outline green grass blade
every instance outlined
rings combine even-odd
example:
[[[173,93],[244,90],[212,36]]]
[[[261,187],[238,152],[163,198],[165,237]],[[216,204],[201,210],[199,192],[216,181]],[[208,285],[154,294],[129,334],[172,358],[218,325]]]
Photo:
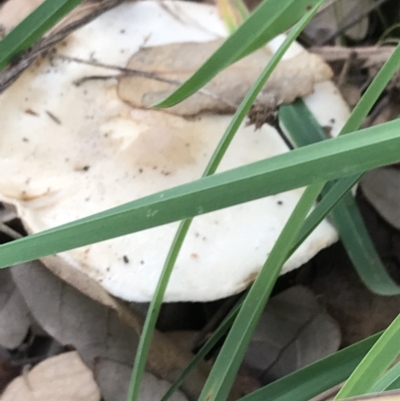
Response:
[[[400,294],[400,286],[391,278],[381,260],[367,231],[361,215],[353,197],[350,193],[344,197],[340,207],[336,207],[332,212],[332,218],[342,240],[348,254],[356,269],[359,276],[366,286],[373,292],[382,295],[390,296]]]
[[[351,193],[343,194],[343,199],[332,211],[330,217],[332,221],[337,229],[348,254],[354,265],[360,277],[367,287],[373,292],[382,295],[396,295],[400,293],[400,287],[390,277],[380,259],[371,240],[353,197]],[[297,146],[303,146],[326,139],[326,135],[316,120],[303,101],[300,99],[290,105],[281,106],[279,113],[279,118]],[[325,196],[329,189],[332,187],[333,183],[328,183],[322,193]],[[349,179],[346,177],[345,181],[355,180],[362,177],[359,175]]]
[[[150,348],[151,340],[159,313],[164,295],[175,264],[186,235],[193,220],[186,220],[180,224],[176,235],[160,276],[155,293],[150,304],[143,330],[140,340],[132,374],[129,391],[128,400],[134,401],[138,398],[142,376],[144,371],[147,357]],[[237,110],[206,168],[203,177],[206,177],[214,174],[240,126],[250,109],[254,101],[283,55],[301,31],[313,13],[309,16],[304,18],[288,36],[284,42],[273,56],[246,96]]]
[[[386,391],[395,390],[396,390],[400,389],[400,376],[397,377],[397,378],[393,380],[389,386],[387,387]]]
[[[279,34],[287,29],[295,23],[313,6],[319,2],[319,0],[264,0],[248,18],[201,67],[184,83],[173,93],[166,99],[156,104],[157,107],[170,107],[180,102],[196,92],[220,72],[231,64],[265,44]]]
[[[397,389],[400,384],[400,362],[399,362],[394,366],[379,379],[371,388],[369,392],[372,393],[377,393],[389,390]]]
[[[363,359],[341,389],[335,398],[335,400],[348,398],[368,393],[373,385],[382,374],[387,370],[390,365],[400,353],[400,314],[384,332],[368,353]]]
[[[244,297],[242,297],[235,306],[230,312],[204,345],[197,353],[193,359],[187,367],[181,374],[175,382],[169,389],[160,401],[167,401],[172,395],[180,386],[186,378],[199,362],[206,357],[206,356],[213,348],[218,342],[228,331],[232,325],[243,302]]]
[[[310,200],[319,193],[322,188],[323,184],[317,184],[306,188],[304,195],[297,204],[286,225],[277,240],[267,260],[249,291],[247,296],[215,363],[200,396],[199,401],[206,401],[225,400],[228,396],[231,387],[256,326],[263,311],[284,263],[286,261],[290,245],[294,242],[311,207]]]
[[[360,175],[357,175],[338,180],[324,196],[321,201],[317,204],[315,208],[306,219],[298,237],[290,252],[290,256],[296,250],[322,221],[355,185],[360,180]]]
[[[81,0],[46,0],[40,5],[18,25],[3,39],[0,42],[0,70],[4,69],[8,63],[22,52],[26,50],[45,34],[51,28],[62,18],[83,1]]]
[[[263,401],[267,400],[280,401],[307,401],[327,390],[341,383],[348,378],[367,353],[380,337],[381,332],[335,353],[288,375],[246,396],[240,399],[240,401]]]
[[[181,223],[175,236],[167,257],[167,260],[157,284],[155,292],[150,304],[140,338],[135,359],[130,382],[127,399],[134,401],[138,399],[147,358],[150,348],[153,335],[163,299],[168,283],[169,279],[183,243],[191,224],[191,220],[186,220]]]
[[[348,135],[324,141],[264,160],[208,177],[158,193],[140,199],[106,211],[33,235],[0,246],[0,268],[29,260],[153,227],[188,218],[278,193],[316,183],[324,182],[360,173],[373,168],[400,161],[400,119],[359,131]]]

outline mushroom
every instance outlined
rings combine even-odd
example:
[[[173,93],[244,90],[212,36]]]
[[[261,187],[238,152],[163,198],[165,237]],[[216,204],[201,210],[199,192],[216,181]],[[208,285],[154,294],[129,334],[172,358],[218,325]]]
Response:
[[[123,3],[72,34],[57,46],[57,51],[36,62],[7,90],[0,96],[0,119],[3,123],[0,150],[0,200],[15,205],[28,233],[36,233],[199,178],[232,117],[209,106],[183,116],[176,112],[145,109],[146,104],[132,104],[131,95],[121,96],[127,78],[138,81],[140,77],[123,77],[110,66],[125,67],[141,52],[167,45],[185,42],[208,42],[227,36],[215,6],[175,1]],[[165,301],[210,301],[240,292],[254,280],[303,190],[299,189],[195,217],[178,259],[165,296]],[[151,299],[178,224],[173,223],[65,252],[42,260],[51,268],[58,264],[64,269],[82,272],[114,295],[128,301],[146,302]],[[223,171],[289,151],[273,127],[265,124],[258,131],[252,126],[242,125],[218,170]],[[321,77],[320,82],[312,82],[304,99],[322,126],[330,126],[332,135],[337,134],[348,115],[348,109],[337,90],[327,77]],[[337,240],[337,233],[327,221],[323,222],[286,263],[282,274],[305,263],[320,250]],[[284,57],[291,66],[294,58],[308,54],[295,43]],[[276,74],[275,87],[281,81],[284,86],[289,73],[281,72]],[[284,38],[278,37],[268,45],[271,51],[275,51]],[[324,71],[330,69],[319,59],[317,63]],[[279,89],[274,97],[284,96]]]

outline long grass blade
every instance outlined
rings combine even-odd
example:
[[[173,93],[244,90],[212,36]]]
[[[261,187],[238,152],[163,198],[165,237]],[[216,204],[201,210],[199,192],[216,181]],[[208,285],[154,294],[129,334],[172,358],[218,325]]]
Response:
[[[393,390],[399,388],[400,384],[400,362],[398,362],[390,369],[373,385],[369,391],[371,393],[377,393],[389,390]]]
[[[206,356],[214,347],[218,342],[228,331],[232,325],[243,302],[244,298],[243,296],[232,309],[223,321],[219,326],[214,332],[208,340],[196,354],[193,359],[166,393],[160,401],[167,401],[172,395],[180,386],[186,378],[199,362],[206,357]]]
[[[366,286],[373,292],[382,295],[391,296],[400,294],[400,286],[391,278],[382,262],[368,233],[361,215],[353,197],[351,194],[347,194],[342,201],[342,207],[335,208],[332,212],[332,218],[350,258],[354,265],[359,276]]]
[[[18,25],[3,39],[0,42],[0,70],[4,69],[7,65],[14,57],[18,56],[21,52],[26,50],[45,34],[51,28],[62,18],[84,0],[46,0],[40,5]]]
[[[288,375],[240,399],[240,401],[263,401],[267,400],[282,401],[307,401],[327,390],[341,383],[348,378],[367,353],[380,337],[381,332],[335,353],[329,356]]]
[[[400,119],[377,126],[366,129],[341,137],[321,142],[261,161],[208,177],[158,193],[140,199],[106,211],[33,235],[0,246],[0,267],[3,267],[123,235],[195,216],[307,185],[333,180],[399,161],[400,155],[398,151],[400,144]]]
[[[315,208],[309,215],[305,221],[299,235],[292,248],[289,255],[291,255],[297,249],[322,221],[334,208],[354,186],[359,181],[359,175],[358,175],[338,180],[324,196],[321,201],[317,204]]]
[[[349,192],[343,195],[343,199],[332,211],[330,217],[333,223],[337,229],[348,254],[354,265],[361,279],[371,291],[381,295],[396,295],[400,293],[400,286],[395,283],[388,274],[377,253],[364,224],[352,194]],[[297,146],[305,146],[312,143],[326,139],[326,135],[303,101],[300,99],[290,105],[281,106],[279,113],[280,120]],[[328,183],[322,192],[324,197],[331,187],[334,183]],[[353,177],[354,181],[358,181],[361,175]],[[347,178],[343,181],[347,182],[352,179]]]
[[[400,353],[400,314],[384,332],[368,353],[360,363],[341,389],[335,398],[337,400],[348,398],[368,393],[373,385],[386,370]]]

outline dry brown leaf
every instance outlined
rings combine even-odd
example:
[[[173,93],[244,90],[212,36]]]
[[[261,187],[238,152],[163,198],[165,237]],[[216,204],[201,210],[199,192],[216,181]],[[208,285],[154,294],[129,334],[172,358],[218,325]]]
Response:
[[[327,0],[317,14],[309,24],[305,27],[305,33],[314,41],[320,43],[328,39],[337,32],[346,26],[372,4],[371,0]],[[362,40],[368,32],[369,22],[368,16],[366,16],[349,28],[345,30],[344,34],[354,40]]]
[[[118,92],[120,98],[134,107],[145,108],[164,98],[174,91],[178,85],[188,79],[223,42],[223,40],[216,40],[211,42],[201,43],[182,43],[153,47],[143,48],[132,56],[126,67],[138,73],[130,75],[124,75],[119,79]],[[231,65],[217,76],[198,93],[166,111],[183,116],[191,116],[207,111],[211,111],[217,114],[224,114],[234,112],[257,77],[262,71],[272,56],[266,49],[262,49]],[[328,80],[332,75],[330,68],[317,56],[302,51],[296,56],[279,64],[268,81],[262,92],[268,94],[268,98],[276,105],[282,103],[291,103],[298,97],[310,94],[313,90],[315,83]],[[148,77],[142,76],[144,72]]]
[[[122,364],[115,361],[104,359],[99,359],[94,366],[94,374],[101,390],[104,399],[108,401],[125,401],[132,369],[130,365]],[[168,382],[158,379],[153,375],[145,371],[141,384],[139,396],[139,401],[151,401],[160,400],[170,386]],[[171,401],[186,401],[187,399],[179,390],[171,397]]]
[[[11,267],[13,279],[30,308],[32,314],[41,327],[51,336],[63,345],[70,345],[75,347],[89,367],[92,366],[94,358],[103,356],[128,363],[131,363],[137,343],[137,335],[133,329],[121,323],[116,312],[92,300],[56,277],[38,262]]]
[[[21,344],[27,333],[31,323],[29,311],[23,298],[13,282],[9,269],[4,269],[0,271],[0,345],[9,349],[13,349],[17,347]]]
[[[11,267],[14,281],[30,308],[32,314],[41,327],[61,344],[74,346],[87,365],[92,368],[99,358],[112,360],[131,367],[134,357],[138,339],[137,332],[142,330],[143,318],[135,315],[129,308],[114,300],[113,310],[89,298],[54,275],[38,262]],[[154,337],[146,368],[159,377],[173,381],[192,359],[192,354],[178,347],[162,333],[156,331]],[[199,368],[191,375],[182,388],[192,398],[196,398],[201,390],[208,370],[205,364],[201,364]]]
[[[263,384],[282,377],[292,372],[318,360],[338,350],[341,340],[340,330],[337,323],[324,311],[318,303],[316,296],[306,288],[301,286],[294,286],[271,299],[265,309],[247,350],[244,361],[247,366]]]
[[[361,181],[361,187],[365,196],[383,218],[390,224],[400,230],[400,172],[398,168],[391,168],[386,167],[369,171],[363,177]]]
[[[94,380],[92,372],[83,364],[77,352],[73,352],[65,353],[48,359],[36,366],[30,371],[15,379],[7,388],[1,398],[1,401],[99,401],[101,396],[98,388]]]

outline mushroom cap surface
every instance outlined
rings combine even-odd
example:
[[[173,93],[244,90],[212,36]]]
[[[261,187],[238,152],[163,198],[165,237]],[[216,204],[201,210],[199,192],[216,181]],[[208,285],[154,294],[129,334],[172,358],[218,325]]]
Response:
[[[16,206],[23,223],[30,233],[39,232],[199,178],[233,116],[203,113],[190,119],[160,111],[135,108],[118,98],[116,78],[108,78],[116,73],[110,69],[76,62],[50,55],[32,65],[10,88],[0,95],[0,119],[2,127],[0,141],[0,199]],[[210,301],[240,292],[254,280],[303,190],[299,189],[199,216],[194,219],[179,256],[166,292],[165,301]],[[57,54],[75,58],[124,67],[132,55],[143,46],[155,46],[182,41],[205,42],[227,35],[215,7],[207,5],[176,1],[146,2],[124,3],[75,32],[57,47]],[[57,254],[61,264],[79,270],[99,283],[112,294],[128,301],[147,302],[152,298],[159,276],[178,225],[174,223]],[[218,170],[223,171],[289,151],[273,127],[265,124],[257,131],[251,126],[242,125]],[[328,81],[314,85],[314,93],[304,98],[322,126],[330,126],[333,135],[337,134],[348,115],[347,107],[333,84]],[[282,274],[305,263],[320,250],[337,240],[337,233],[327,221],[323,221],[285,264]],[[284,57],[288,59],[305,50],[295,43]],[[107,79],[90,79],[78,86],[73,83],[84,77],[107,76]],[[270,43],[270,48],[276,49],[282,40],[281,36]]]

